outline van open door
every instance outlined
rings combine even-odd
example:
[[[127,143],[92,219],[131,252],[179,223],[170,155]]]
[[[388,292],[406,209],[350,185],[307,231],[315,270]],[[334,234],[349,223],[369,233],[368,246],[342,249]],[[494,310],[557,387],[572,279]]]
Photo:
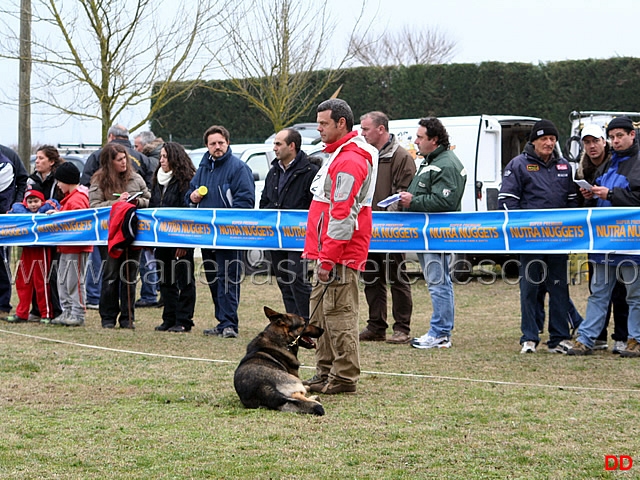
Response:
[[[475,189],[475,211],[497,210],[498,206],[498,194],[500,187],[502,170],[500,157],[502,136],[500,123],[495,117],[487,115],[481,115],[480,120],[477,142],[475,166],[475,184],[473,185]]]

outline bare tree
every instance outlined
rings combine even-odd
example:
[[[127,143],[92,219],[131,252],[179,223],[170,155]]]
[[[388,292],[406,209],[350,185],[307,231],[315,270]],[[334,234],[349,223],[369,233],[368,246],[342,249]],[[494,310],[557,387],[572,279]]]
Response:
[[[298,0],[256,0],[243,11],[238,10],[228,23],[221,24],[228,42],[224,49],[210,52],[230,80],[231,87],[207,85],[207,88],[243,97],[267,117],[277,131],[289,125],[302,115],[307,113],[323,92],[338,80],[341,68],[351,59],[347,50],[331,63],[332,53],[327,51],[327,46],[334,33],[334,22],[328,12],[326,2],[302,2]],[[359,16],[354,21],[351,32],[355,32],[363,15],[365,2],[363,1]]]
[[[385,32],[377,36],[370,34],[356,38],[350,46],[353,57],[356,62],[365,66],[375,66],[379,67],[399,65],[406,66],[421,64],[441,64],[450,61],[454,54],[456,42],[447,38],[447,36],[436,29],[421,30],[414,27],[404,26],[401,30],[395,33],[391,32]]]
[[[152,100],[150,109],[133,125],[127,125],[132,130],[139,128],[160,109],[173,99],[200,82],[206,73],[200,56],[205,44],[216,41],[214,27],[225,20],[223,14],[234,0],[193,0],[188,6],[157,0],[77,0],[70,2],[59,0],[33,0],[34,37],[32,41],[32,58],[34,69],[32,102],[45,105],[55,112],[59,122],[74,117],[84,119],[98,119],[102,126],[102,142],[106,141],[108,128],[126,111],[136,107],[143,113],[142,105]],[[3,38],[0,57],[15,59],[19,57],[15,43],[18,37],[10,30]],[[169,88],[171,82],[183,81],[181,91]],[[17,18],[17,10],[5,9],[4,13]]]

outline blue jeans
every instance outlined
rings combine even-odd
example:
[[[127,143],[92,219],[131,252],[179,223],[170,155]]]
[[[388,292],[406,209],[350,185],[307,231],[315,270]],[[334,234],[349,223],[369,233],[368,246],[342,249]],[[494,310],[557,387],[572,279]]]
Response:
[[[453,287],[450,276],[449,269],[450,254],[438,253],[417,253],[422,270],[431,298],[433,311],[428,332],[429,335],[437,338],[450,335],[454,327],[454,300]]]
[[[618,266],[612,265],[594,264],[594,269],[590,284],[591,290],[587,305],[586,316],[578,331],[578,341],[587,346],[592,348],[603,328],[607,315],[607,311],[613,290],[618,280],[617,276],[621,276],[626,288],[627,294],[626,298],[629,308],[628,323],[629,337],[640,341],[640,268],[624,262]]]
[[[155,258],[153,251],[148,249],[143,249],[140,258],[139,272],[141,283],[140,296],[140,300],[151,303],[157,302],[157,292],[159,283]]]
[[[100,295],[101,289],[103,268],[102,267],[102,261],[99,248],[94,246],[93,250],[89,255],[87,263],[87,267],[85,283],[86,293],[86,304],[98,305],[100,300]]]

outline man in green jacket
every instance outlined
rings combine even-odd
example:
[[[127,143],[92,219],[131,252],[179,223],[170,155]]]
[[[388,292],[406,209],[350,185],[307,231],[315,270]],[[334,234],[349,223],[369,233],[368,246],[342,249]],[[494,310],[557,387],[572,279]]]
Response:
[[[460,211],[467,175],[463,165],[450,148],[448,133],[438,118],[423,118],[419,122],[415,143],[419,153],[425,157],[407,191],[401,193],[400,204],[406,211],[437,212]],[[413,347],[423,349],[451,347],[451,332],[454,327],[454,301],[453,288],[449,272],[450,255],[444,252],[417,253],[432,301],[433,312],[428,333],[411,341]]]

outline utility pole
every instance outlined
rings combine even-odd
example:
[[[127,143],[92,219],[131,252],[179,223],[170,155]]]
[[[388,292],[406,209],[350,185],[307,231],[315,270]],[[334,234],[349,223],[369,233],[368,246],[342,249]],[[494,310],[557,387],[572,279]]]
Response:
[[[19,89],[18,136],[19,142],[18,151],[19,155],[23,162],[28,173],[30,173],[31,139],[31,109],[30,82],[32,62],[31,55],[31,21],[32,17],[31,0],[21,0],[20,25],[20,45],[19,76]]]

